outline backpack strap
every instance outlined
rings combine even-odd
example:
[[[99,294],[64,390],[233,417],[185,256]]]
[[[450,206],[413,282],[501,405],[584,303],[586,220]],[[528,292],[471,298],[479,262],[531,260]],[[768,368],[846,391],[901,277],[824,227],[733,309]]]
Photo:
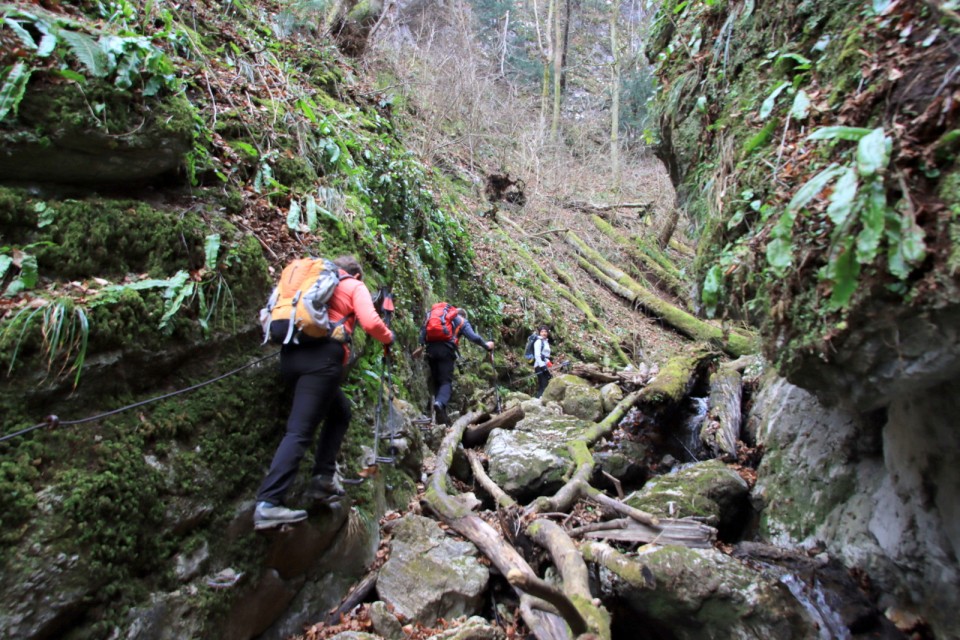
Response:
[[[292,299],[290,316],[287,333],[282,343],[284,345],[289,344],[292,340],[295,344],[299,342],[294,336],[295,324],[297,305],[301,296],[302,291],[298,291]]]

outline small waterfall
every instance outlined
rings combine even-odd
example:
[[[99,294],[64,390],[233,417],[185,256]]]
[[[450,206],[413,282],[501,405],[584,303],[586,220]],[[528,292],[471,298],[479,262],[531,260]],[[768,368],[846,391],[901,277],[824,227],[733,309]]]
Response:
[[[704,459],[705,453],[700,438],[700,430],[709,407],[708,397],[690,397],[686,401],[678,426],[674,431],[674,436],[677,446],[672,448],[676,449],[678,459],[684,462],[692,462]]]
[[[837,611],[828,604],[825,591],[818,580],[814,579],[812,585],[808,584],[792,573],[784,573],[780,578],[780,582],[786,586],[811,617],[818,624],[820,640],[850,640],[852,636],[849,629]]]

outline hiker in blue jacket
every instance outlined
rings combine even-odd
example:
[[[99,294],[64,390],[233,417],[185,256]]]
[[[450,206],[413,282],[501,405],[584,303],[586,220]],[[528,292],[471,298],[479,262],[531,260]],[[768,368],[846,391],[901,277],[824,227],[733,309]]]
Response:
[[[549,382],[552,376],[549,368],[551,364],[550,355],[549,332],[546,326],[541,326],[538,331],[539,335],[534,344],[534,368],[537,378],[538,389],[535,397],[541,397]]]
[[[472,342],[485,348],[488,352],[493,350],[495,345],[494,341],[485,341],[471,326],[464,309],[457,309],[456,314],[450,321],[451,331],[447,334],[435,334],[427,331],[431,315],[421,328],[419,340],[420,344],[425,345],[426,357],[431,371],[431,391],[434,396],[433,408],[438,422],[449,424],[446,409],[450,400],[459,338],[461,334]],[[439,302],[430,313],[435,316],[443,312],[442,306]]]

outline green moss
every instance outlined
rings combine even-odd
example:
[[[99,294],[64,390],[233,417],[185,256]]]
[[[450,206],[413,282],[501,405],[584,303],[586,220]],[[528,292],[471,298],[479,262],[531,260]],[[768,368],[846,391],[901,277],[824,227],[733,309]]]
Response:
[[[68,279],[81,279],[96,275],[103,277],[121,277],[131,273],[164,277],[184,268],[197,269],[202,265],[204,257],[203,240],[205,226],[198,215],[159,211],[139,201],[102,199],[43,201],[31,197],[24,191],[3,189],[11,206],[0,214],[0,230],[8,241],[20,245],[34,245],[40,273]],[[51,223],[41,226],[36,207],[42,202],[45,206]]]
[[[748,139],[744,144],[742,154],[745,158],[757,150],[768,145],[774,133],[779,125],[779,119],[773,117],[760,131]]]
[[[115,136],[123,135],[115,141],[116,145],[131,149],[154,149],[161,138],[178,138],[186,145],[192,137],[195,121],[196,110],[183,94],[161,94],[147,99],[118,88],[111,82],[88,78],[82,89],[75,83],[54,83],[32,82],[19,108],[21,128],[6,128],[0,132],[0,140],[7,142],[29,142],[43,144],[53,139],[66,139],[93,131]],[[91,104],[100,107],[95,116]]]
[[[305,193],[314,191],[318,180],[318,175],[314,168],[304,157],[281,155],[276,160],[273,166],[275,179],[281,184],[289,188],[296,193]]]
[[[761,512],[760,533],[765,539],[778,539],[784,533],[794,540],[802,540],[815,535],[817,530],[838,505],[847,501],[856,489],[857,483],[855,472],[849,468],[834,470],[840,472],[832,473],[826,469],[811,470],[800,467],[774,442],[770,442],[763,461],[764,475],[770,481],[766,488],[766,494],[772,497]]]

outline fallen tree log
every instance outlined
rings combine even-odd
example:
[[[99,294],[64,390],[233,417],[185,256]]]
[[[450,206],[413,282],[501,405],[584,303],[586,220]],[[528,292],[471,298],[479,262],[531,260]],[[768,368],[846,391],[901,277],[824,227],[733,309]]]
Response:
[[[620,386],[634,389],[645,385],[652,376],[651,369],[644,364],[640,364],[636,369],[626,370],[621,370],[613,372],[604,369],[594,364],[575,363],[571,367],[569,372],[576,376],[595,383],[604,384],[611,382],[617,382]]]
[[[517,505],[516,501],[500,488],[489,476],[483,466],[478,453],[473,450],[467,450],[467,455],[475,480],[494,500],[499,507],[511,508]]]
[[[512,429],[524,416],[524,412],[520,405],[514,405],[514,406],[484,422],[470,425],[465,431],[463,439],[464,445],[468,447],[474,447],[483,444],[492,430],[497,428]]]
[[[718,457],[724,455],[736,458],[736,444],[740,436],[742,416],[741,406],[742,398],[742,375],[734,369],[721,367],[710,375],[710,385],[709,408],[701,428],[700,439],[711,453]]]
[[[542,547],[548,550],[562,580],[563,590],[581,617],[586,621],[585,626],[594,629],[600,629],[600,637],[610,637],[610,615],[603,607],[595,605],[589,586],[589,576],[585,562],[571,539],[561,527],[547,519],[537,519],[527,529],[533,540]]]
[[[637,265],[647,278],[651,279],[650,284],[661,288],[681,301],[685,299],[687,293],[685,284],[675,269],[667,268],[648,253],[641,250],[632,238],[627,238],[606,221],[598,216],[593,216],[592,221],[599,230],[625,250]]]
[[[638,218],[641,218],[652,210],[653,204],[649,202],[604,203],[603,204],[580,201],[565,201],[560,204],[567,208],[589,213],[596,212],[605,212],[620,209],[635,209],[639,210]]]
[[[622,518],[588,525],[569,531],[572,537],[584,537],[642,544],[680,545],[690,548],[711,548],[716,539],[717,529],[693,519],[683,519],[661,518],[657,527],[650,527],[631,518]]]
[[[506,577],[514,571],[528,577],[530,582],[540,580],[529,565],[517,551],[486,522],[471,512],[474,501],[470,497],[450,495],[447,488],[449,482],[448,471],[465,430],[480,414],[475,412],[466,414],[457,420],[444,438],[437,455],[437,465],[430,479],[423,499],[424,505],[452,529],[472,542],[497,568]],[[576,620],[568,620],[550,610],[550,606],[537,604],[539,599],[530,600],[530,596],[512,581],[521,598],[521,610],[524,620],[534,635],[540,640],[572,640],[568,624],[572,628],[580,623]],[[599,629],[590,629],[599,634]]]
[[[718,356],[706,348],[702,348],[675,356],[664,365],[654,380],[641,390],[635,404],[644,414],[656,417],[662,416],[680,404],[687,396],[695,381],[698,372]]]
[[[575,233],[569,232],[564,235],[565,239],[579,254],[578,263],[586,271],[612,291],[653,315],[683,335],[698,341],[714,343],[731,355],[737,356],[757,352],[756,341],[754,337],[721,328],[700,320],[687,312],[661,299],[641,286],[621,270],[611,264],[597,252],[591,249]]]
[[[345,615],[355,607],[366,600],[366,599],[374,589],[379,575],[379,567],[368,572],[366,576],[350,591],[337,608],[329,612],[323,623],[330,626],[340,623],[341,616]]]
[[[600,422],[585,430],[581,438],[588,447],[593,445],[602,438],[609,436],[618,425],[627,412],[634,406],[640,397],[641,391],[634,391],[623,398],[605,418]]]
[[[558,293],[579,309],[583,314],[589,326],[595,331],[606,337],[611,348],[624,365],[632,364],[629,358],[620,347],[618,339],[609,330],[606,326],[597,319],[590,306],[581,296],[577,295],[575,287],[570,286],[564,287],[560,285],[548,275],[528,251],[500,229],[499,234],[504,241],[515,253],[520,256],[531,269],[550,289]],[[558,269],[558,274],[563,272]]]
[[[576,363],[571,366],[570,373],[578,377],[597,383],[606,384],[604,383],[615,382],[621,381],[619,375],[615,373],[610,373],[603,370],[598,365],[588,364]]]

